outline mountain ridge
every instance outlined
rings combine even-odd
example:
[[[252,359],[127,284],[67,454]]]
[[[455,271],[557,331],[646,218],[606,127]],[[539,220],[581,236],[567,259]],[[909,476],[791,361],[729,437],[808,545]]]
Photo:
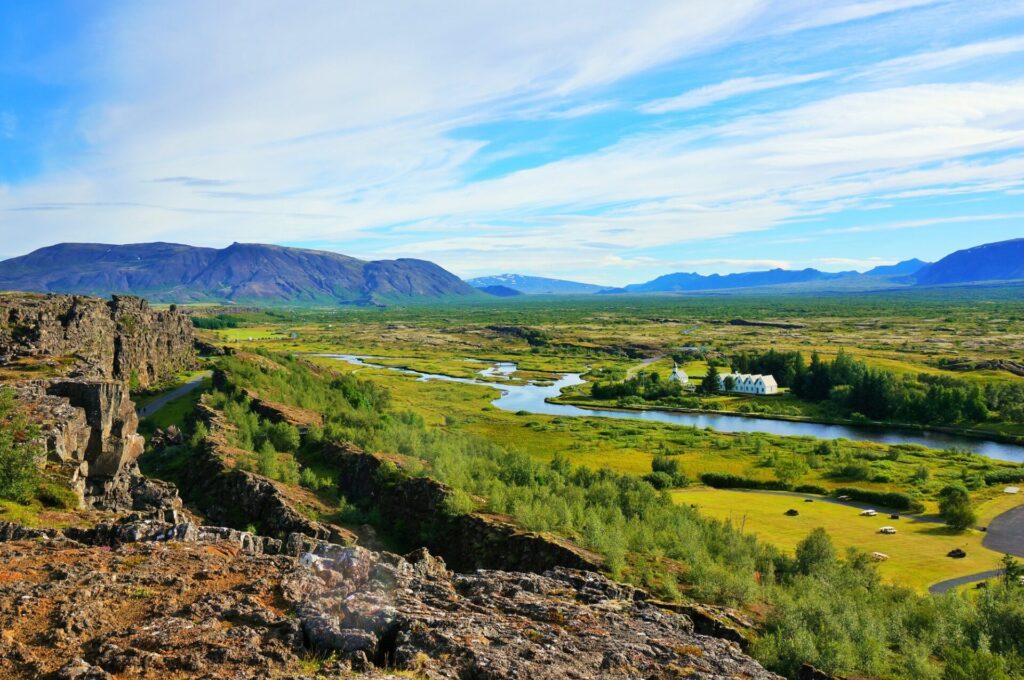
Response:
[[[603,286],[562,279],[506,273],[497,275],[478,277],[465,281],[475,288],[482,289],[493,286],[502,286],[519,292],[526,295],[570,295],[596,293],[607,288]]]
[[[378,304],[391,300],[479,295],[474,289],[433,262],[407,258],[392,260],[366,261],[333,252],[258,244],[234,243],[222,249],[158,242],[122,245],[87,243],[63,243],[43,248],[23,256],[0,262],[0,290],[89,294],[94,295],[135,294],[160,302],[250,302],[304,304]]]
[[[975,282],[980,281],[1007,281],[1024,279],[1024,237],[1003,241],[984,244],[956,251],[948,255],[916,273],[916,285],[938,285]]]

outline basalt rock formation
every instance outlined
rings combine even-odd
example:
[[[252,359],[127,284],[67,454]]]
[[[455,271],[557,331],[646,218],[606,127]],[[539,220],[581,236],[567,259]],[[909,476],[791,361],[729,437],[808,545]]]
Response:
[[[114,296],[110,301],[74,295],[0,294],[0,364],[26,357],[70,358],[69,376],[97,380],[113,380],[135,383],[142,388],[187,369],[195,361],[193,328],[188,316],[176,310],[154,311],[145,300],[128,296]]]
[[[358,548],[289,539],[283,554],[254,549],[252,544],[210,528],[157,529],[136,523],[105,531],[79,532],[77,539],[52,531],[14,531],[0,524],[0,558],[6,569],[0,584],[0,676],[15,678],[287,678],[395,677],[395,671],[429,679],[460,678],[692,678],[778,680],[728,640],[696,633],[691,619],[650,604],[645,593],[590,572],[557,568],[541,574],[486,571],[457,575],[423,549],[402,557]]]
[[[346,498],[353,502],[362,502],[374,507],[384,515],[403,517],[403,528],[397,533],[412,541],[418,541],[447,560],[456,570],[499,569],[541,572],[554,566],[598,571],[604,566],[601,556],[556,536],[524,530],[510,517],[480,512],[453,514],[447,509],[454,492],[449,486],[428,477],[414,477],[406,474],[386,455],[366,452],[352,445],[341,446],[326,444],[324,454],[339,471],[339,486]]]
[[[129,393],[130,384],[145,387],[191,367],[195,360],[192,325],[187,316],[175,310],[155,311],[142,299],[116,296],[111,301],[67,295],[4,294],[0,296],[0,366],[20,377],[11,384],[19,404],[44,434],[48,464],[77,492],[83,505],[101,509],[139,510],[181,506],[173,489],[139,476],[135,462],[144,449],[144,439],[137,432],[138,418]],[[35,378],[39,365],[49,369],[49,377]]]

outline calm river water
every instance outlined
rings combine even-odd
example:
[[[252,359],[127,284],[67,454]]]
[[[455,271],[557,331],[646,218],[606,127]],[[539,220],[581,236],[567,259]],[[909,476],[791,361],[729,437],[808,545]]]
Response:
[[[486,380],[453,377],[379,365],[371,363],[373,357],[343,354],[324,355],[361,366],[387,369],[416,376],[422,381],[435,380],[487,386],[498,390],[500,394],[492,403],[495,407],[514,412],[519,411],[556,416],[579,417],[603,417],[630,420],[653,421],[700,428],[708,427],[723,432],[760,432],[786,436],[804,436],[825,439],[845,439],[892,444],[916,444],[939,449],[956,447],[971,450],[981,455],[998,460],[1024,462],[1024,446],[938,432],[917,432],[879,428],[791,421],[733,415],[693,413],[654,410],[636,411],[583,408],[567,404],[549,403],[547,399],[559,396],[563,388],[585,383],[579,373],[567,373],[552,384],[539,385],[535,384],[514,385]],[[501,379],[515,372],[516,364],[509,362],[492,363],[478,373],[484,377]]]

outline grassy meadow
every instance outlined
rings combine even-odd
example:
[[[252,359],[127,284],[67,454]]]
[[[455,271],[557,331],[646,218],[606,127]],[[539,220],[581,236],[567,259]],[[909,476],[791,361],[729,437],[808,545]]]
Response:
[[[707,357],[725,358],[742,351],[795,350],[832,359],[841,350],[873,367],[900,374],[940,376],[984,384],[1024,381],[1009,371],[990,368],[994,359],[1024,362],[1024,301],[968,290],[961,299],[943,300],[905,295],[822,298],[693,298],[664,296],[649,298],[529,298],[488,304],[415,306],[374,309],[304,310],[231,316],[231,327],[202,330],[207,339],[236,348],[303,354],[334,353],[373,355],[377,364],[466,378],[477,377],[485,362],[514,361],[519,367],[511,382],[551,380],[566,372],[609,371],[629,375],[641,369],[669,375],[675,353],[697,348],[706,354],[682,365],[696,384],[707,370]],[[795,482],[830,489],[846,486],[909,493],[922,503],[927,514],[937,512],[937,492],[949,483],[968,483],[981,523],[1021,501],[976,481],[991,470],[1017,468],[962,451],[937,451],[918,447],[839,441],[828,456],[817,455],[820,440],[759,434],[731,434],[651,422],[518,414],[491,406],[498,393],[489,387],[430,381],[382,369],[362,368],[330,357],[313,357],[315,363],[377,383],[389,391],[394,408],[415,412],[431,427],[478,436],[544,463],[563,456],[573,464],[633,475],[647,475],[656,456],[670,455],[693,485],[708,471],[770,481],[788,461],[798,460]],[[869,523],[848,520],[852,510],[824,503],[804,503],[771,494],[692,487],[671,491],[677,501],[697,504],[701,512],[717,518],[747,518],[743,529],[788,551],[815,526],[826,527],[838,545],[891,554],[879,568],[885,579],[921,590],[932,582],[994,567],[1000,557],[981,547],[978,532],[953,535],[937,524],[903,521],[898,535],[881,537]],[[766,399],[720,395],[703,405],[714,410],[738,410],[751,402],[770,403],[769,413],[830,421],[822,406],[785,393]],[[1009,422],[980,424],[978,428],[1006,437],[1024,433],[1024,425]],[[566,391],[561,400],[593,404],[586,385]],[[853,479],[835,473],[841,460],[859,467],[862,477]],[[961,543],[969,556],[953,561],[944,554]],[[781,513],[795,503],[802,516],[790,519]],[[216,318],[224,309],[202,308],[196,314]],[[772,324],[753,326],[730,323],[737,319]]]
[[[889,559],[878,563],[879,571],[886,580],[924,591],[930,583],[998,568],[1002,554],[982,547],[983,533],[975,530],[956,532],[940,524],[904,517],[895,521],[883,512],[873,517],[861,517],[859,509],[821,501],[809,503],[800,498],[768,492],[696,487],[673,491],[672,496],[676,503],[695,505],[698,512],[728,521],[764,541],[791,552],[815,527],[825,528],[840,551],[851,547],[870,552],[883,552]],[[968,555],[960,560],[947,557],[947,553],[956,548],[963,549]],[[879,534],[878,528],[891,525],[898,530],[895,535]],[[794,517],[784,515],[790,508],[801,513]]]

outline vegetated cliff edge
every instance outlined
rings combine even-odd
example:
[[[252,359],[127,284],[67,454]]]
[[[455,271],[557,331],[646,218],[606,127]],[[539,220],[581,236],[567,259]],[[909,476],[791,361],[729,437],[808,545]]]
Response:
[[[129,383],[144,387],[170,377],[194,365],[193,332],[189,318],[176,310],[155,311],[142,299],[118,296],[109,301],[68,295],[0,294],[0,374],[14,391],[20,406],[41,429],[46,443],[47,461],[40,461],[53,474],[65,480],[87,507],[131,509],[149,497],[171,492],[139,476],[134,462],[143,451],[144,441],[137,432],[138,418],[129,394]]]
[[[453,543],[453,562],[464,552],[465,569],[519,559],[521,571],[480,570],[459,575],[423,549],[403,556],[337,544],[347,537],[295,514],[274,493],[271,481],[249,472],[216,489],[222,509],[276,535],[262,536],[225,527],[203,526],[183,511],[175,489],[142,478],[132,458],[139,444],[125,384],[135,371],[154,381],[191,354],[182,342],[167,345],[176,356],[150,355],[123,329],[110,332],[111,350],[91,336],[85,317],[94,319],[98,334],[108,329],[100,308],[114,309],[130,301],[46,301],[34,297],[20,305],[6,299],[6,319],[17,308],[17,330],[10,329],[4,348],[5,363],[29,371],[41,361],[62,374],[19,382],[18,389],[55,422],[47,433],[50,456],[94,471],[111,464],[119,469],[105,485],[93,486],[92,503],[107,510],[101,523],[85,528],[30,528],[0,521],[0,629],[0,676],[18,678],[350,677],[352,672],[383,678],[396,669],[431,678],[774,678],[730,640],[701,634],[693,616],[657,606],[642,591],[610,581],[591,570],[560,567],[561,555],[573,566],[589,567],[585,555],[555,541],[469,518],[468,542]],[[347,493],[396,496],[382,499],[391,513],[412,513],[423,524],[420,513],[444,504],[445,487],[427,479],[391,475],[379,468],[382,457],[342,448],[335,452]],[[145,303],[130,303],[153,335],[172,338],[176,311],[158,320],[144,315]],[[225,444],[213,415],[204,453],[217,455]],[[196,460],[194,485],[226,473]],[[295,418],[269,401],[257,404],[263,417]],[[73,335],[87,341],[81,352],[68,338]]]

